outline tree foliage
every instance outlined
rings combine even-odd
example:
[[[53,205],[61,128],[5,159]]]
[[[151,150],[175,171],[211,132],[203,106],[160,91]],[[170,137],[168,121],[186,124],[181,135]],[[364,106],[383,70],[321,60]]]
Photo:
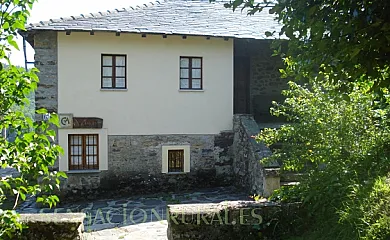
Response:
[[[12,49],[19,49],[15,40],[18,31],[23,30],[27,18],[35,0],[1,0],[0,5],[0,115],[0,130],[11,129],[15,130],[16,137],[14,141],[8,141],[5,137],[0,137],[0,168],[14,168],[17,172],[17,176],[5,176],[0,179],[0,239],[10,238],[14,239],[16,234],[22,229],[23,225],[18,222],[17,214],[14,210],[20,202],[25,200],[28,195],[38,195],[38,201],[53,207],[58,201],[58,197],[51,194],[53,190],[59,187],[59,177],[66,177],[63,173],[50,171],[49,167],[53,165],[62,150],[58,145],[53,144],[55,131],[51,129],[51,125],[58,125],[58,118],[53,114],[48,122],[35,122],[32,117],[24,114],[23,106],[29,106],[28,98],[37,87],[38,80],[35,69],[28,71],[13,65],[8,56]],[[43,109],[36,112],[40,114],[47,113]]]
[[[257,3],[253,0],[235,0],[225,5],[234,9],[247,9],[249,14],[254,14],[258,11],[268,11],[275,15],[276,19],[282,24],[281,32],[266,33],[276,37],[285,36],[289,39],[288,44],[288,51],[285,56],[286,69],[282,71],[286,76],[290,76],[297,80],[329,81],[338,85],[344,91],[353,88],[349,85],[339,85],[339,83],[361,82],[365,85],[368,81],[374,89],[389,86],[390,82],[389,70],[390,52],[390,5],[390,0],[316,0],[307,1],[299,0],[287,0],[271,1],[265,0],[263,4]]]
[[[286,67],[280,70],[283,76],[291,80],[289,88],[283,92],[287,99],[282,103],[274,103],[271,113],[277,116],[282,116],[288,121],[279,129],[266,129],[257,136],[257,140],[264,142],[272,148],[277,143],[278,148],[273,148],[274,154],[266,160],[282,162],[284,170],[303,172],[301,183],[297,187],[283,188],[274,193],[273,199],[284,201],[301,201],[310,214],[308,221],[310,228],[302,239],[389,239],[390,223],[389,173],[390,169],[390,97],[389,93],[390,77],[390,0],[276,0],[257,3],[253,0],[232,0],[224,6],[254,14],[259,11],[270,11],[281,24],[281,32],[265,32],[267,36],[287,38],[288,51],[282,51],[281,41],[274,41],[275,52],[283,57]]]
[[[349,94],[347,99],[340,95],[329,94],[334,86],[325,86],[321,83],[314,83],[310,85],[299,85],[290,81],[290,88],[283,93],[287,96],[285,103],[275,104],[271,112],[277,116],[283,116],[290,121],[279,129],[266,129],[257,136],[257,140],[265,143],[270,147],[277,143],[283,147],[274,149],[273,155],[264,161],[281,161],[285,170],[304,173],[299,185],[293,188],[285,188],[275,193],[272,199],[286,201],[301,201],[311,215],[308,220],[315,224],[311,225],[312,229],[316,234],[308,239],[357,239],[368,236],[368,227],[375,231],[389,230],[390,218],[382,218],[381,214],[390,214],[390,208],[381,208],[376,204],[390,205],[389,197],[381,199],[379,194],[375,200],[369,196],[376,194],[374,183],[387,176],[390,170],[390,127],[388,115],[389,108],[379,109],[375,107],[376,102],[374,93],[367,94],[367,89],[355,89]],[[364,224],[364,218],[372,224],[381,219],[386,220],[381,224],[374,226]],[[362,207],[370,209],[370,213],[362,211]],[[364,202],[371,202],[373,205],[365,206]],[[376,188],[385,188],[385,186],[381,185]]]

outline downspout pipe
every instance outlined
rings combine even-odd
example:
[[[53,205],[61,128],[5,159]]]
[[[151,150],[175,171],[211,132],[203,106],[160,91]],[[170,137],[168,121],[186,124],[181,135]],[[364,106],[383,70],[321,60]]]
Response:
[[[24,58],[25,66],[25,70],[28,71],[28,63],[27,59],[26,44],[26,40],[24,35],[22,36],[23,38],[23,50]]]

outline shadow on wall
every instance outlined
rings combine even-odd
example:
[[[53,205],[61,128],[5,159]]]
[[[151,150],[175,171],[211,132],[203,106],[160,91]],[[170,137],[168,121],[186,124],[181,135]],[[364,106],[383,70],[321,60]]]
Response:
[[[276,94],[272,95],[262,95],[254,96],[252,100],[253,108],[253,115],[257,123],[258,122],[264,123],[279,122],[284,122],[287,120],[283,117],[276,117],[270,114],[270,108],[273,107],[272,101],[273,103],[273,101],[281,103],[285,100],[284,96],[280,94]]]

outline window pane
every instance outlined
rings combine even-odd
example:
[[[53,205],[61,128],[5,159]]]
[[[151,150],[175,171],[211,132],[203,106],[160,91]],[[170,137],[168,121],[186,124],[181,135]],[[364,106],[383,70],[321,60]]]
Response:
[[[102,84],[103,82],[102,87],[105,88],[111,88],[112,86],[112,79],[110,78],[103,78],[103,80]]]
[[[75,135],[77,136],[75,136],[74,135],[70,136],[71,138],[71,145],[81,145],[82,143],[82,137],[80,136]]]
[[[199,79],[192,79],[192,88],[199,89],[201,88],[201,80]]]
[[[168,150],[168,171],[171,172],[183,172],[184,168],[184,150]]]
[[[125,66],[125,56],[116,56],[116,66]]]
[[[125,78],[116,78],[116,87],[119,88],[125,88]]]
[[[188,68],[189,66],[189,59],[187,58],[180,58],[180,67],[183,67]]]
[[[82,146],[71,146],[71,155],[82,155]]]
[[[90,135],[86,137],[87,139],[87,143],[86,141],[87,145],[96,145],[97,144],[96,140],[96,136]]]
[[[125,67],[116,67],[116,76],[119,77],[125,77]]]
[[[180,69],[180,78],[188,78],[189,76],[189,69]]]
[[[201,58],[193,58],[192,61],[192,67],[195,68],[201,68]]]
[[[192,78],[201,78],[201,69],[192,69]]]
[[[97,164],[97,157],[95,156],[88,156],[86,159],[87,165],[92,165]]]
[[[82,157],[80,156],[72,156],[71,159],[71,164],[74,165],[82,165]]]
[[[112,76],[112,67],[103,67],[103,76],[110,77]]]
[[[187,79],[181,79],[180,82],[180,88],[183,89],[189,88],[189,80]]]
[[[88,146],[86,150],[87,150],[86,154],[89,155],[97,155],[97,146]]]
[[[103,65],[106,66],[112,66],[112,56],[103,56]]]

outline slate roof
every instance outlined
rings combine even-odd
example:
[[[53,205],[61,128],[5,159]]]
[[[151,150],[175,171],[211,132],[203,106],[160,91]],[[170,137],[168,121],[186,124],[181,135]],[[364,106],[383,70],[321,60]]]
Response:
[[[42,22],[35,24],[26,25],[27,32],[32,32],[42,30],[67,31],[99,31],[154,34],[195,35],[217,37],[261,39],[266,39],[265,31],[278,31],[280,26],[274,18],[274,15],[268,14],[269,8],[264,9],[261,13],[249,16],[246,14],[246,10],[242,11],[238,9],[234,12],[230,9],[224,7],[223,1],[219,1],[211,3],[207,0],[162,0],[135,7],[119,9],[100,13],[75,16]]]

